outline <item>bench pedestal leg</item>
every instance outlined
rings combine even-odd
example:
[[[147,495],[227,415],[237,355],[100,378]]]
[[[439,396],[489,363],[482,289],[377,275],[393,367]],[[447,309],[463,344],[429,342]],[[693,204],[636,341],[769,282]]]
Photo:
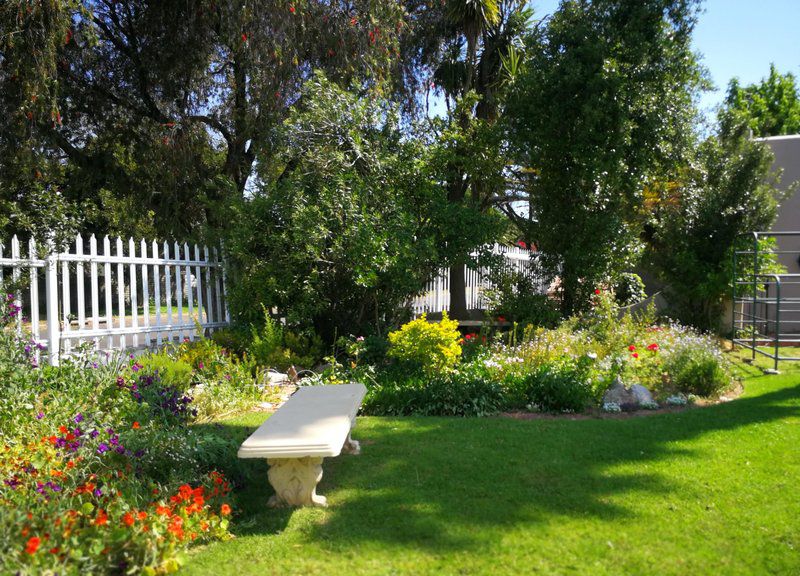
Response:
[[[269,468],[268,475],[269,481],[275,490],[275,494],[270,499],[268,503],[269,507],[294,506],[318,506],[323,507],[327,505],[326,497],[315,494],[317,484],[322,477],[322,457],[305,457],[303,458],[282,458],[268,459]]]
[[[342,452],[347,454],[356,455],[360,454],[360,443],[357,441],[352,439],[350,434],[349,434],[343,445]]]

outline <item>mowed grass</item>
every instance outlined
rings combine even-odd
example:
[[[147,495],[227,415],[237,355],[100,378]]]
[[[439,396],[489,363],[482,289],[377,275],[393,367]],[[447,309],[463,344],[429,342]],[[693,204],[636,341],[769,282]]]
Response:
[[[762,376],[754,367],[739,367],[746,376],[744,394],[734,401],[706,408],[631,419],[549,420],[518,421],[501,418],[359,418],[355,436],[362,441],[362,455],[326,459],[318,492],[328,497],[329,509],[272,510],[265,506],[270,493],[265,462],[245,461],[249,481],[241,488],[233,528],[236,539],[192,551],[183,573],[192,575],[343,574],[800,574],[800,370],[786,363],[780,376]],[[244,439],[265,417],[254,413],[226,423],[224,433]]]

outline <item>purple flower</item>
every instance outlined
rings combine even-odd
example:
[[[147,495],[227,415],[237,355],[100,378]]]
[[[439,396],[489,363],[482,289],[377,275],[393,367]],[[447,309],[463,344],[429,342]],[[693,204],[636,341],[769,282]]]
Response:
[[[97,453],[102,455],[102,454],[106,452],[110,449],[108,445],[104,443],[100,443],[97,449]]]
[[[84,419],[83,415],[80,413],[78,413],[73,419],[76,424],[77,424],[81,423]]]
[[[99,434],[100,433],[96,430],[92,430],[89,434],[90,437],[92,438],[96,438]]]
[[[103,495],[102,489],[100,488],[95,488],[93,492],[94,496],[99,498],[100,497]]]
[[[138,372],[142,367],[140,364],[136,363],[135,363],[131,366],[131,370],[134,372]]]
[[[36,419],[39,420],[43,419],[44,417],[44,413],[40,411],[36,415]]]
[[[115,448],[115,450],[118,454],[122,454],[121,455],[125,453],[125,449],[124,447],[120,445]]]
[[[96,369],[98,368],[98,364],[97,362],[93,362],[92,364],[92,368]]]
[[[17,478],[18,477],[12,477],[12,478],[4,480],[4,484],[8,486],[8,487],[12,489],[16,489],[21,483]]]

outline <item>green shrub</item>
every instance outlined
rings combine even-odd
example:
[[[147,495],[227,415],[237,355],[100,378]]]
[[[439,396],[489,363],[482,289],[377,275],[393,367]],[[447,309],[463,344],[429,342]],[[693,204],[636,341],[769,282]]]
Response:
[[[182,391],[186,391],[190,386],[192,382],[193,369],[192,365],[185,361],[171,355],[165,350],[159,351],[141,356],[138,360],[144,370],[152,374],[157,374],[165,385],[171,386]]]
[[[731,381],[730,376],[724,366],[724,361],[718,351],[698,346],[683,346],[670,353],[664,364],[665,370],[669,376],[671,382],[680,392],[706,397],[714,396],[725,390],[729,386]]]
[[[447,313],[443,311],[442,320],[436,324],[428,322],[425,314],[418,318],[404,325],[398,330],[390,333],[388,337],[390,345],[388,355],[399,360],[417,365],[428,375],[452,369],[461,357],[462,349],[459,343],[461,336],[457,328],[459,322],[449,319]]]
[[[613,289],[616,302],[621,306],[629,306],[642,301],[647,297],[645,290],[645,286],[640,276],[634,273],[620,273],[614,284]]]
[[[557,304],[545,294],[538,293],[539,289],[534,283],[534,277],[516,274],[497,274],[492,279],[495,287],[485,293],[488,303],[491,316],[495,318],[501,317],[508,321],[517,323],[521,326],[530,325],[537,327],[553,328],[559,324],[562,319],[561,313]]]
[[[251,339],[247,349],[248,356],[259,366],[275,368],[279,370],[287,370],[290,366],[303,367],[312,367],[323,354],[324,346],[322,340],[316,334],[306,335],[284,329],[264,307],[263,312],[264,321],[261,329],[251,326]]]
[[[543,365],[522,379],[521,384],[530,403],[539,407],[542,411],[551,412],[582,412],[593,400],[594,394],[589,374],[589,364],[582,359],[577,361],[565,358],[556,362]]]
[[[441,375],[430,380],[424,377],[414,377],[399,381],[388,381],[371,385],[362,407],[364,413],[372,415],[425,415],[448,416],[483,416],[495,413],[501,410],[505,404],[503,389],[499,383],[487,379],[466,374],[450,373]]]

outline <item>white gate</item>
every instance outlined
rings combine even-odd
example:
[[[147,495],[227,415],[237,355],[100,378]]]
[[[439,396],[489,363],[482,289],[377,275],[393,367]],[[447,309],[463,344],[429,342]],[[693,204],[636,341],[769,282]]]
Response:
[[[79,234],[66,252],[45,249],[43,257],[39,254],[35,240],[28,240],[24,256],[17,236],[12,237],[9,255],[0,243],[0,286],[11,285],[11,291],[5,297],[15,318],[17,334],[29,329],[33,341],[47,347],[48,362],[57,364],[61,354],[67,354],[78,344],[91,342],[100,350],[146,347],[186,338],[193,341],[199,329],[205,332],[230,325],[230,316],[227,303],[225,268],[216,248],[152,242],[127,240],[127,249],[122,239],[103,238],[101,248],[93,234],[88,240],[88,253],[83,238]],[[44,302],[40,301],[40,285],[44,282]],[[39,313],[43,304],[44,318]]]

